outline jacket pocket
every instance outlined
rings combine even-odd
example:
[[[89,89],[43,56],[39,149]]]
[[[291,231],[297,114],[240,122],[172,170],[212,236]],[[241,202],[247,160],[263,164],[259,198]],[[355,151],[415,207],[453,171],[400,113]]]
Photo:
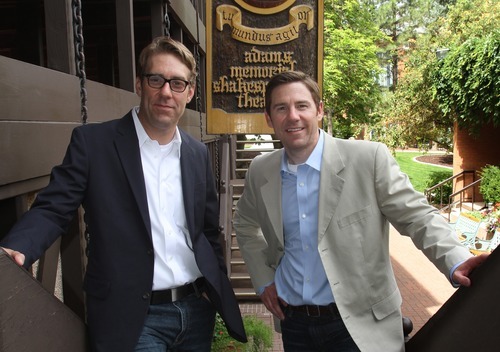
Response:
[[[402,302],[402,298],[399,290],[397,288],[393,293],[381,301],[376,303],[377,304],[372,305],[372,310],[374,315],[377,320],[381,320],[400,309]]]
[[[351,225],[371,216],[372,214],[372,209],[371,205],[368,206],[356,212],[350,214],[338,220],[338,224],[339,228],[343,228]]]

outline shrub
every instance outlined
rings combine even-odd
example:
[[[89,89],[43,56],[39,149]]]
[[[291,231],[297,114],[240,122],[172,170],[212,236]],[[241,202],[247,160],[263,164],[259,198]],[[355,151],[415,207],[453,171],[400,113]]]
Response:
[[[428,201],[432,204],[436,205],[447,204],[449,200],[449,198],[453,191],[453,186],[452,181],[450,181],[437,188],[432,190],[431,199]],[[436,185],[450,177],[450,171],[432,171],[426,181],[426,190]]]
[[[479,188],[481,195],[482,193],[483,198],[486,203],[500,203],[500,167],[492,165],[487,165],[482,168],[480,173],[481,179],[481,183]]]
[[[272,346],[273,335],[272,328],[267,325],[260,319],[254,316],[243,316],[243,322],[248,339],[248,343],[242,343],[233,339],[228,333],[221,317],[217,313],[214,333],[214,337],[211,350],[213,352],[229,351],[250,352],[267,352]]]

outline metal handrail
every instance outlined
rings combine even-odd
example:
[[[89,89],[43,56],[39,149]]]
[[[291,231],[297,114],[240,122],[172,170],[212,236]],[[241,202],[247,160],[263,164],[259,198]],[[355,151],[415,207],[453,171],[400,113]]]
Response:
[[[476,182],[475,177],[476,173],[475,170],[463,170],[463,171],[446,179],[435,185],[425,190],[424,194],[429,202],[431,204],[432,195],[432,191],[433,191],[439,188],[440,192],[440,201],[439,206],[440,210],[445,210],[451,207],[451,203],[449,200],[447,205],[444,204],[443,199],[443,192],[442,190],[443,186],[451,182],[460,177],[461,177],[465,183],[465,177],[468,173],[473,175],[473,182]],[[463,188],[462,190],[456,192],[462,192]],[[456,184],[456,183],[452,185],[454,186]],[[454,193],[456,191],[453,189]]]
[[[482,179],[480,178],[459,190],[453,193],[449,196],[449,203],[447,208],[451,209],[452,206],[458,203],[459,203],[460,207],[460,213],[462,210],[463,196],[464,192],[471,188],[473,188],[472,197],[472,207],[474,207],[475,199],[475,190],[475,186],[480,184]],[[459,201],[457,201],[453,202],[454,196],[455,198],[458,194],[459,196]],[[450,222],[451,211],[449,211],[448,214],[448,219]]]

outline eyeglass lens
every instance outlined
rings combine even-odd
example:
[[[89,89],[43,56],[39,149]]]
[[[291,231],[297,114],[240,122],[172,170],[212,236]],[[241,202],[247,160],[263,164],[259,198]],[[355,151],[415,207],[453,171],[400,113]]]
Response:
[[[170,89],[175,92],[184,92],[189,82],[179,79],[166,79],[163,77],[159,75],[145,75],[148,81],[148,84],[153,88],[161,89],[167,82],[170,86]]]

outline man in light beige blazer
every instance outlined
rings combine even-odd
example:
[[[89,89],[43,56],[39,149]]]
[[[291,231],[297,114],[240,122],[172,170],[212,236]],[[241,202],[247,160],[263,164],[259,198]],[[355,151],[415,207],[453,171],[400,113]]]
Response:
[[[237,239],[256,291],[282,328],[285,351],[404,351],[401,308],[402,300],[391,265],[389,251],[389,229],[390,223],[403,235],[411,237],[415,245],[456,285],[471,285],[468,276],[472,269],[484,261],[486,257],[474,257],[459,243],[449,225],[433,207],[429,206],[422,194],[415,191],[386,147],[380,143],[332,138],[317,127],[324,113],[317,85],[310,77],[300,72],[284,72],[272,78],[266,89],[266,118],[285,148],[255,158],[247,172],[244,192],[236,208],[234,223]],[[307,202],[318,203],[316,212],[312,212],[317,221],[312,240],[318,250],[309,252],[308,239],[297,240],[304,229],[301,221],[311,215],[307,212],[290,212],[302,208],[300,189],[294,199],[298,202],[290,208],[288,190],[283,180],[287,177],[298,177],[297,190],[305,185],[300,180],[300,167],[317,173],[319,187],[310,184],[312,191],[307,194]],[[343,333],[348,337],[340,342],[328,334]],[[309,284],[309,278],[317,276],[325,280]],[[325,327],[319,332],[308,329],[312,327]],[[315,267],[307,268],[315,260],[320,264]],[[320,166],[314,166],[313,158],[320,160]],[[303,278],[296,274],[301,270],[306,273]],[[315,288],[320,292],[306,293]],[[313,270],[313,275],[307,276],[308,270]],[[295,227],[298,231],[286,231]]]

